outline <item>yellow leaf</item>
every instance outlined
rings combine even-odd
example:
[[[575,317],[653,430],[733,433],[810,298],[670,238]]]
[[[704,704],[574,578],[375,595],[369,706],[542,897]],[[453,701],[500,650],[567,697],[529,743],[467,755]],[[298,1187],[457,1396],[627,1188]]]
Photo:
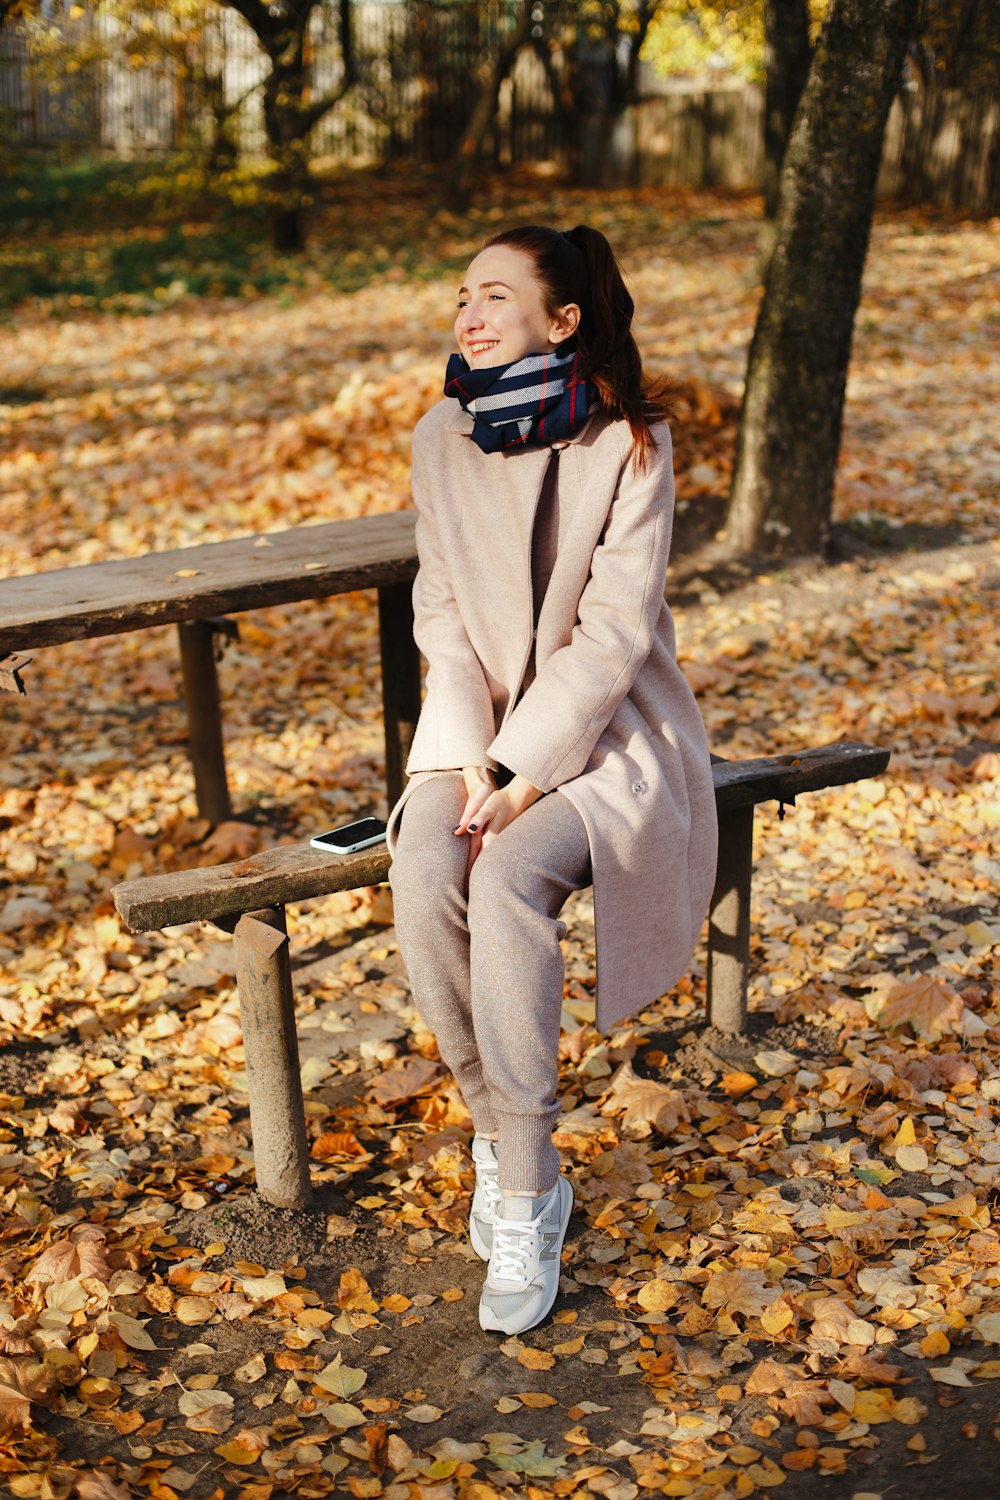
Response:
[[[181,1322],[190,1326],[198,1325],[207,1322],[216,1315],[217,1310],[214,1304],[206,1298],[197,1296],[181,1296],[173,1305],[174,1316]]]
[[[903,1424],[912,1425],[922,1420],[928,1413],[928,1407],[915,1396],[907,1396],[893,1402],[891,1409],[891,1414],[894,1420]]]
[[[253,1302],[269,1302],[274,1298],[278,1298],[289,1289],[285,1285],[285,1279],[273,1271],[269,1277],[244,1277],[240,1284],[245,1295]]]
[[[892,1420],[894,1401],[891,1390],[883,1387],[856,1391],[852,1415],[855,1421],[874,1425]]]
[[[261,1450],[253,1450],[240,1441],[235,1439],[225,1444],[217,1447],[213,1450],[228,1462],[238,1465],[247,1466],[251,1465],[258,1460]]]
[[[315,1384],[334,1395],[346,1399],[360,1390],[367,1380],[367,1373],[363,1369],[346,1366],[342,1361],[342,1357],[339,1352],[334,1360],[327,1365],[324,1369],[313,1377]]]
[[[232,1409],[235,1399],[225,1391],[199,1389],[184,1391],[178,1399],[178,1409],[184,1416],[196,1416],[216,1408]]]
[[[913,1144],[916,1139],[915,1129],[912,1117],[907,1116],[902,1122],[894,1138],[894,1142],[897,1147],[909,1145]]]
[[[100,1408],[110,1407],[116,1403],[121,1394],[121,1387],[113,1380],[103,1377],[86,1377],[81,1380],[77,1389],[80,1397],[90,1405]]]
[[[680,1298],[675,1284],[658,1279],[654,1279],[645,1283],[639,1290],[635,1299],[639,1306],[650,1312],[662,1312],[674,1307]]]
[[[444,1414],[443,1410],[430,1403],[423,1403],[407,1410],[405,1414],[409,1420],[423,1424],[428,1424],[438,1421]]]
[[[524,1406],[534,1409],[542,1409],[556,1404],[556,1398],[546,1393],[538,1392],[520,1392],[517,1396]]]
[[[895,1158],[896,1163],[902,1170],[912,1172],[921,1172],[926,1170],[929,1163],[927,1154],[923,1147],[916,1145],[904,1145],[897,1150]]]
[[[779,1333],[790,1325],[794,1320],[794,1314],[791,1308],[781,1302],[774,1302],[761,1314],[761,1325],[766,1333],[773,1336]]]
[[[517,1360],[523,1367],[533,1370],[546,1370],[552,1368],[555,1363],[555,1357],[550,1352],[527,1347],[517,1352]]]
[[[920,1352],[926,1357],[932,1358],[947,1354],[951,1347],[950,1342],[942,1330],[936,1330],[927,1334],[919,1343]]]
[[[372,1313],[378,1312],[379,1304],[372,1296],[368,1282],[357,1267],[351,1267],[341,1274],[338,1293],[338,1304],[341,1308]]]
[[[753,1088],[759,1083],[755,1076],[743,1071],[735,1071],[722,1074],[721,1085],[723,1091],[731,1096],[736,1096]]]
[[[576,1338],[560,1343],[554,1346],[554,1353],[560,1356],[567,1356],[579,1353],[584,1346],[585,1342],[585,1336],[581,1335]]]

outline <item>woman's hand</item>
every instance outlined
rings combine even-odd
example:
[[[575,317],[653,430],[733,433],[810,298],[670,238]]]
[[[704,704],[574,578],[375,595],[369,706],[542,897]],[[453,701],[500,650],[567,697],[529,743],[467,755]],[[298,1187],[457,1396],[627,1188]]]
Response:
[[[486,796],[481,795],[483,788],[481,784],[470,796],[462,817],[454,832],[460,834],[468,832],[471,836],[468,868],[470,872],[480,852],[507,826],[545,794],[519,775],[515,775],[509,784],[502,788],[486,789]],[[473,802],[476,807],[470,812]]]
[[[470,820],[475,820],[477,812],[491,792],[495,789],[494,772],[487,766],[469,766],[462,769],[467,795],[466,803],[461,816],[460,822],[455,832],[463,831]]]

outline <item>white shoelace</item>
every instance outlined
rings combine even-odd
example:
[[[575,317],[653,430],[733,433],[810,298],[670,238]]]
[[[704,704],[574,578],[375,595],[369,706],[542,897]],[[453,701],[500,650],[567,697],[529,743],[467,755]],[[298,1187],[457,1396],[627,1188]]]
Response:
[[[490,1266],[491,1275],[507,1280],[528,1282],[528,1264],[532,1257],[533,1241],[537,1236],[535,1225],[514,1224],[498,1218],[495,1223],[493,1249]]]
[[[487,1170],[477,1169],[477,1185],[481,1186],[484,1197],[486,1209],[495,1215],[502,1197],[502,1193],[499,1187],[496,1171],[491,1172]]]

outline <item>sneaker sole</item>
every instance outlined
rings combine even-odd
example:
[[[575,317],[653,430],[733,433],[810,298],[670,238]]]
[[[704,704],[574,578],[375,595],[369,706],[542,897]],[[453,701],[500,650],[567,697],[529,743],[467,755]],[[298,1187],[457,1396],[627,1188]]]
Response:
[[[536,1326],[546,1318],[558,1296],[559,1288],[559,1277],[557,1274],[552,1292],[547,1302],[538,1312],[530,1323],[523,1324],[512,1318],[505,1322],[498,1319],[490,1321],[480,1302],[480,1325],[483,1330],[501,1332],[512,1335],[524,1332]],[[567,1190],[565,1210],[561,1218],[561,1234],[564,1239],[575,1204],[575,1197],[571,1183],[567,1177],[560,1177],[560,1182],[565,1184]]]

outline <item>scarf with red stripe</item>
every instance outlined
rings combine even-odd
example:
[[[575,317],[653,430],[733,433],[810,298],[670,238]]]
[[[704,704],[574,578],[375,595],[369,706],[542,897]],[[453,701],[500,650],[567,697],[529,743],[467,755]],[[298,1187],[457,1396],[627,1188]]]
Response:
[[[484,453],[564,440],[580,429],[601,404],[596,386],[578,376],[579,353],[574,347],[565,353],[530,355],[512,363],[472,370],[462,356],[455,352],[449,359],[444,387],[445,396],[455,398],[474,419],[473,439]]]

